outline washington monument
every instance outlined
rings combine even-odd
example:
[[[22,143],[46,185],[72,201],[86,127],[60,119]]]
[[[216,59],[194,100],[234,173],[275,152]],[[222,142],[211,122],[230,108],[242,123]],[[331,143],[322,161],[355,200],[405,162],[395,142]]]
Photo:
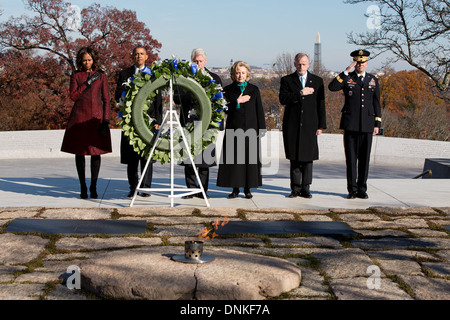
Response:
[[[313,73],[315,74],[319,74],[321,70],[321,64],[322,66],[321,57],[321,49],[320,36],[319,31],[316,36],[316,40],[314,48],[314,58]]]

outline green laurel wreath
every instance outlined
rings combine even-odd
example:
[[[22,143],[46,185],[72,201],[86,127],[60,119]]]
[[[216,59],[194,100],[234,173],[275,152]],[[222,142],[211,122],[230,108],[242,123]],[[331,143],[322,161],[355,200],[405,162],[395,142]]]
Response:
[[[132,119],[135,99],[143,87],[149,82],[153,82],[161,78],[168,80],[172,77],[175,80],[181,76],[195,80],[204,90],[206,95],[211,103],[211,119],[207,129],[204,133],[200,141],[192,141],[190,150],[193,157],[199,154],[211,144],[216,142],[217,136],[221,123],[224,118],[224,110],[226,110],[226,103],[222,93],[222,87],[214,82],[213,78],[205,70],[196,70],[196,65],[183,60],[167,60],[154,62],[150,67],[151,73],[140,72],[135,74],[127,83],[128,89],[121,107],[122,115],[122,120],[117,123],[122,126],[122,130],[127,137],[135,152],[148,159],[153,146],[154,140],[150,143],[146,142],[139,134]],[[172,133],[174,136],[174,141],[182,142],[181,133],[178,131],[171,133],[166,130],[160,134],[159,141],[152,155],[152,160],[158,161],[162,164],[171,162],[171,155],[170,148],[158,148],[158,145],[167,145]],[[146,125],[153,134],[155,138],[157,134],[156,121],[148,116],[147,112],[155,98],[158,92],[152,91],[147,98],[143,107],[144,119]],[[179,148],[174,153],[175,161],[184,161],[188,159],[188,155],[183,148]],[[190,122],[184,129],[185,137],[194,131],[194,122]],[[198,101],[196,100],[195,111],[191,113],[194,118],[202,112]]]

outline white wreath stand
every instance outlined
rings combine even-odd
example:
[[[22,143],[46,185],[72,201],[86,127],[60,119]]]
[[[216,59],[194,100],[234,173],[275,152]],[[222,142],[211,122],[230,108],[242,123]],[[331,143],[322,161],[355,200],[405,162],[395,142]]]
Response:
[[[138,186],[135,191],[130,206],[132,208],[138,192],[149,193],[168,197],[171,201],[171,207],[174,207],[174,198],[180,198],[184,196],[196,194],[201,191],[207,207],[210,207],[204,188],[199,177],[198,172],[193,159],[182,127],[177,114],[175,110],[173,110],[173,82],[172,76],[169,83],[170,97],[170,109],[166,112],[153,146],[138,184]],[[175,124],[180,131],[182,136],[183,143],[189,157],[190,162],[192,165],[200,188],[179,188],[175,189],[174,184],[174,147],[173,134],[170,134],[170,149],[171,153],[170,170],[170,188],[140,188],[142,182],[146,174],[159,138],[163,127],[167,122],[169,124],[170,132],[171,133],[175,132],[174,127]],[[175,194],[175,192],[182,192],[184,193]],[[166,192],[169,191],[169,194],[159,192]]]

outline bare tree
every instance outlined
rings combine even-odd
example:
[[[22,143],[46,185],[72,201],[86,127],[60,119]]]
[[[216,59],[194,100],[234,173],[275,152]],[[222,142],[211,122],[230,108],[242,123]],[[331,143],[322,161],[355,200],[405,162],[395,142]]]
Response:
[[[352,4],[367,3],[376,4],[380,10],[379,16],[369,16],[378,20],[374,29],[364,33],[351,33],[347,35],[349,43],[365,47],[374,51],[375,57],[385,52],[390,52],[394,54],[393,62],[404,61],[416,68],[432,79],[436,87],[444,98],[449,99],[448,92],[450,81],[450,68],[449,64],[450,50],[450,2],[446,0],[345,0],[345,3]]]
[[[279,54],[273,64],[273,69],[278,75],[280,77],[290,74],[294,72],[294,60],[295,54],[284,52],[280,54]]]

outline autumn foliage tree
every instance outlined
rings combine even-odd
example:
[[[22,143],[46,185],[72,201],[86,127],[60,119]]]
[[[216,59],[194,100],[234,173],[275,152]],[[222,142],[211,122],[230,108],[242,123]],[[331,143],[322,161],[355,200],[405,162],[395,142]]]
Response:
[[[448,102],[439,95],[432,79],[426,76],[418,70],[403,71],[395,72],[388,68],[380,77],[379,81],[381,90],[381,100],[385,131],[388,136],[400,136],[408,138],[430,139],[448,141],[450,138],[449,124],[450,118],[450,110]]]
[[[67,2],[62,0],[27,0],[27,7],[33,14],[29,16],[12,17],[0,24],[0,61],[2,68],[0,72],[0,130],[23,130],[30,129],[63,128],[72,104],[68,99],[68,88],[69,76],[76,70],[75,61],[76,53],[82,46],[92,46],[98,49],[102,67],[108,75],[112,98],[118,71],[131,65],[131,50],[139,44],[147,48],[150,63],[157,59],[161,44],[151,36],[150,31],[145,24],[137,19],[136,13],[130,10],[121,10],[111,7],[105,7],[95,4],[81,10]]]
[[[3,68],[0,74],[0,130],[29,130],[59,128],[63,127],[68,117],[72,105],[70,101],[67,97],[67,76],[63,71],[65,67],[54,63],[56,59],[46,56],[33,55],[31,52],[9,50],[0,55],[0,61]]]

